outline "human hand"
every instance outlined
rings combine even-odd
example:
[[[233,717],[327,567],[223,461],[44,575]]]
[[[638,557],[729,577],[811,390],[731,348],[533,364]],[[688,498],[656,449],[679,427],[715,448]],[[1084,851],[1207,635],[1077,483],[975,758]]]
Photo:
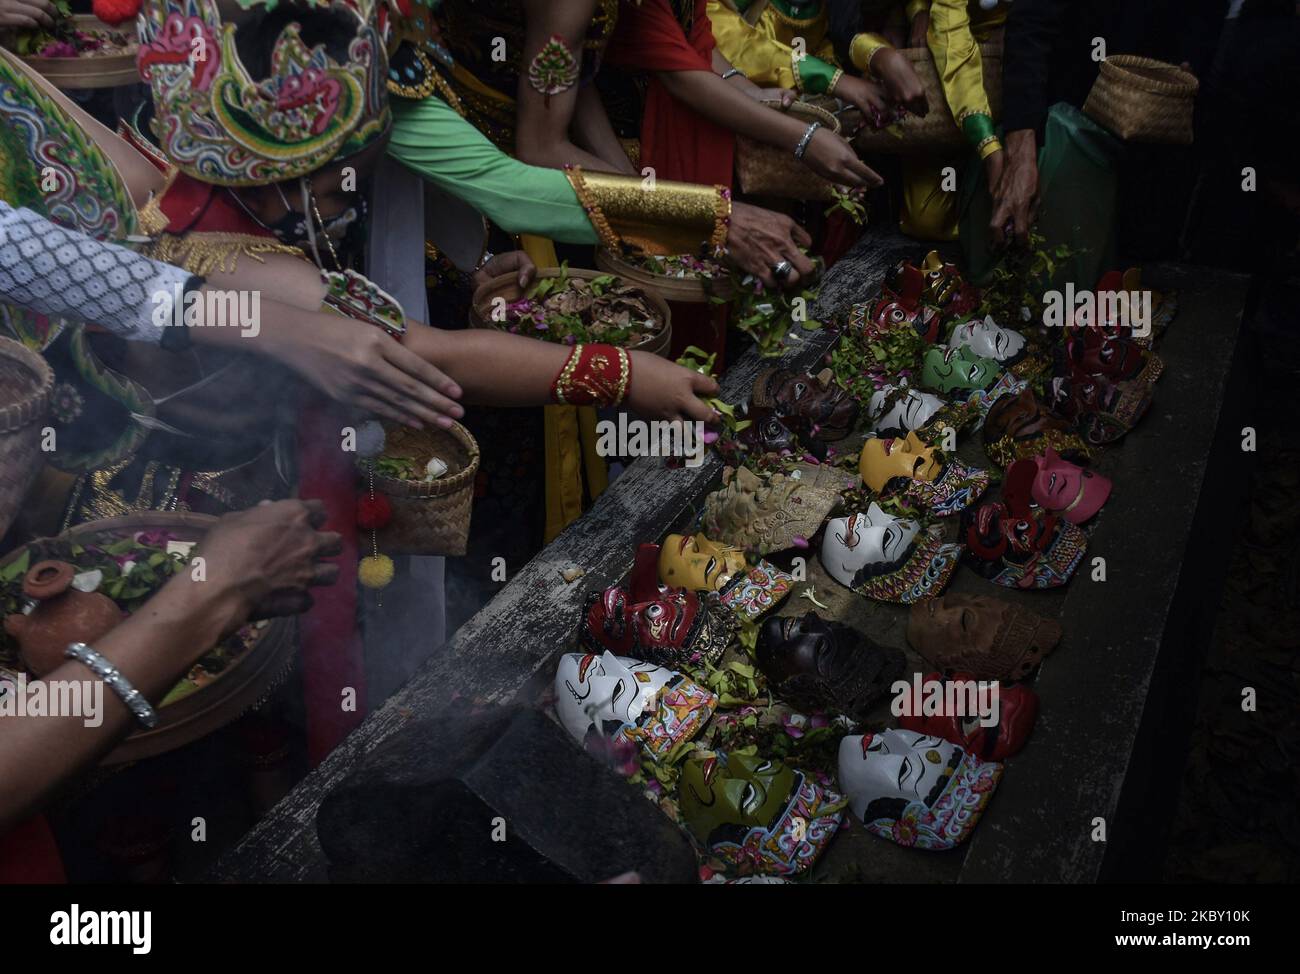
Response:
[[[250,619],[301,613],[313,605],[309,587],[334,584],[339,565],[321,560],[339,553],[342,547],[340,534],[320,531],[326,516],[320,500],[284,500],[275,502],[266,501],[247,510],[222,516],[199,544],[195,554],[204,558],[204,580],[193,582],[199,593],[230,601],[226,630],[234,629]]]
[[[0,0],[0,28],[11,29],[50,27],[54,26],[55,7],[51,0]]]
[[[260,334],[253,340],[262,343],[259,350],[284,363],[332,399],[418,429],[429,423],[445,428],[465,413],[456,401],[461,395],[459,384],[378,327],[331,313],[284,308],[273,314],[264,314]]]
[[[928,111],[928,103],[923,86],[909,59],[893,47],[882,47],[871,57],[871,71],[881,80],[886,93],[893,102],[904,107],[913,115],[924,117]]]
[[[894,113],[881,84],[843,73],[832,90],[832,94],[856,107],[861,113],[863,118],[872,122],[877,128],[882,126]]]
[[[697,371],[686,368],[657,355],[642,351],[630,351],[631,367],[631,380],[626,399],[627,405],[639,415],[652,419],[716,422],[719,418],[715,410],[699,397],[715,396],[719,390],[716,380]]]
[[[814,272],[814,265],[802,250],[812,244],[811,236],[788,216],[745,203],[733,202],[727,240],[728,255],[732,261],[743,270],[757,277],[769,288],[792,286]],[[788,275],[778,283],[772,269],[783,261],[788,262],[792,268]]]
[[[1024,129],[1007,133],[1004,151],[995,155],[1003,155],[1002,168],[992,189],[993,209],[990,225],[990,232],[996,247],[1006,244],[1009,229],[1014,238],[1023,244],[1027,244],[1029,231],[1034,221],[1038,204],[1038,179],[1036,137],[1033,129]]]
[[[878,174],[863,163],[849,143],[835,132],[823,128],[816,131],[806,149],[803,161],[810,169],[837,185],[860,189],[874,188],[883,184],[883,180]]]
[[[517,282],[521,288],[527,288],[535,277],[536,267],[528,254],[520,249],[493,256],[472,274],[472,282],[475,288],[497,276],[517,272]]]

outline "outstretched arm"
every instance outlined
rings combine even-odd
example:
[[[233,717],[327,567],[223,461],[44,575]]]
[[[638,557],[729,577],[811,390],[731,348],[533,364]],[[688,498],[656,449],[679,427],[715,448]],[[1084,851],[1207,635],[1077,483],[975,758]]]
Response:
[[[155,703],[221,638],[245,622],[256,609],[270,615],[303,612],[311,603],[307,587],[333,583],[338,567],[318,560],[338,552],[339,535],[317,532],[325,517],[319,503],[292,500],[264,504],[220,519],[198,548],[206,561],[205,580],[196,582],[187,571],[175,576],[137,612],[91,646],[115,666],[146,699]],[[33,812],[68,778],[88,768],[136,725],[134,716],[110,688],[104,686],[99,726],[88,726],[84,716],[8,716],[0,720],[0,778],[7,786],[0,790],[0,834]],[[100,679],[80,662],[69,660],[42,678],[46,681],[91,681]]]
[[[497,406],[531,406],[552,403],[552,384],[573,350],[566,346],[485,329],[441,330],[411,322],[403,344],[449,375],[463,388],[465,401]],[[717,394],[717,383],[712,379],[645,351],[630,351],[631,372],[626,402],[637,413],[654,419],[715,421],[713,410],[698,397]]]
[[[738,134],[792,152],[804,135],[807,126],[797,119],[751,98],[709,70],[657,71],[656,76],[673,97],[688,104],[704,117]],[[835,183],[857,188],[871,188],[882,184],[881,178],[860,160],[850,145],[836,133],[825,129],[818,129],[807,147],[803,161],[814,171]]]
[[[388,152],[394,158],[450,194],[465,201],[509,233],[535,232],[566,243],[595,244],[600,240],[566,173],[525,164],[504,154],[440,98],[432,97],[416,102],[394,103],[394,126]],[[736,201],[726,228],[726,245],[730,258],[742,269],[761,278],[767,287],[778,287],[770,268],[782,260],[788,260],[798,272],[782,282],[791,287],[812,269],[798,248],[811,245],[806,233],[787,216]],[[646,206],[636,228],[639,245],[654,254],[697,253],[714,232],[713,202],[702,225],[684,226],[681,219],[682,207]],[[588,174],[588,186],[610,184],[611,195],[624,202],[643,199],[637,193],[614,192],[614,188],[643,189],[641,177]],[[655,186],[658,193],[697,194],[704,187],[659,180]],[[619,232],[620,214],[605,213]]]
[[[432,409],[445,417],[460,418],[464,411],[455,400],[498,406],[531,406],[551,403],[551,386],[569,354],[569,347],[490,330],[441,330],[408,319],[407,332],[400,344],[374,325],[339,317],[340,326],[363,341],[376,343],[390,354],[412,353],[446,381],[440,388],[446,398]],[[711,410],[695,397],[717,391],[713,380],[648,353],[631,352],[632,372],[627,401],[634,409],[653,418],[712,419]],[[279,295],[304,307],[319,306],[326,292],[314,267],[301,260],[270,254],[264,264],[240,264],[239,275],[248,275],[242,286],[258,285],[264,276],[275,281]],[[232,342],[244,341],[234,329],[214,329],[233,333]],[[349,400],[368,409],[366,401]],[[390,418],[406,419],[373,409]]]

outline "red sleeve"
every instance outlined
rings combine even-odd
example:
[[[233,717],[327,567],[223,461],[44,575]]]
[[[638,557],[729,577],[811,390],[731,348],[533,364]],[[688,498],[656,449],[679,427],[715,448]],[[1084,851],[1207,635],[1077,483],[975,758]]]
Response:
[[[691,37],[687,37],[667,0],[643,0],[640,4],[624,0],[620,3],[618,22],[605,54],[608,63],[626,70],[647,71],[711,70],[711,55],[714,44],[709,19],[704,15],[702,2],[695,17]]]

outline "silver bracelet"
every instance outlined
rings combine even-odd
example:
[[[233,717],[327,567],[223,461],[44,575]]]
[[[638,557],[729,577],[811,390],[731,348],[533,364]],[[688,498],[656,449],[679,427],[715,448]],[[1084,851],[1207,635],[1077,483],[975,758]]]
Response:
[[[743,75],[743,72],[739,68],[731,67],[720,76],[723,81],[737,75]]]
[[[84,643],[77,642],[69,645],[65,653],[66,657],[82,663],[98,676],[114,691],[140,724],[152,730],[159,722],[158,714],[143,695],[128,681],[114,665],[99,653]]]
[[[820,121],[814,121],[808,127],[794,150],[794,157],[798,160],[802,161],[807,149],[814,134],[821,126]]]

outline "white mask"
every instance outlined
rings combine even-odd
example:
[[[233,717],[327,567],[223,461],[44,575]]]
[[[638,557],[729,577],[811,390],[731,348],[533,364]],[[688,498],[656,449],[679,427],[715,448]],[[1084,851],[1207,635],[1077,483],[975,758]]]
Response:
[[[593,725],[606,737],[612,736],[623,727],[637,724],[647,710],[653,712],[658,691],[678,675],[675,671],[605,651],[603,655],[566,654],[561,658],[555,680],[556,707],[561,723],[577,741],[582,742]]]
[[[961,749],[941,738],[899,729],[889,729],[870,735],[865,746],[863,736],[846,736],[841,740],[838,756],[839,782],[856,817],[861,821],[871,803],[878,799],[901,799],[908,803],[918,801],[927,804],[936,785],[946,780],[944,773]]]
[[[967,751],[939,737],[901,729],[889,729],[878,733],[841,738],[838,755],[838,779],[855,816],[863,823],[867,831],[906,847],[936,851],[948,850],[965,841],[976,826],[1003,772],[1001,763],[979,760]]]
[[[710,718],[717,703],[717,696],[674,670],[606,652],[600,655],[575,653],[561,656],[555,680],[556,708],[561,724],[581,745],[588,746],[593,735],[608,741],[634,741],[653,757],[661,758],[679,743],[694,736]]]
[[[939,397],[913,389],[907,388],[905,394],[900,396],[886,409],[884,404],[897,387],[887,384],[872,395],[869,402],[869,410],[873,430],[877,432],[900,431],[905,433],[919,429],[945,404]]]
[[[990,358],[1002,363],[1014,358],[1024,347],[1026,341],[1020,333],[1001,327],[995,323],[991,315],[982,320],[972,319],[956,326],[948,343],[950,347],[967,347],[981,357]]]
[[[866,512],[829,520],[824,533],[821,551],[821,563],[831,576],[846,586],[854,585],[858,571],[869,564],[892,563],[900,560],[920,531],[919,523],[887,514],[874,501]]]

